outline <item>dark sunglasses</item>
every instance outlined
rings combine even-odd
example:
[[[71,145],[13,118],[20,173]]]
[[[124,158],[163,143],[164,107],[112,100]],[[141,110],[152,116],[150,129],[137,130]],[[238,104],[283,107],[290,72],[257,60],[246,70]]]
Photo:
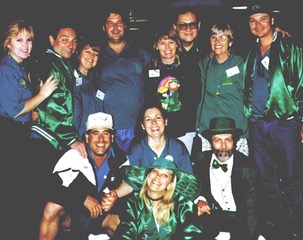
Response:
[[[199,28],[198,27],[198,22],[190,22],[192,23],[187,23],[177,24],[177,26],[178,26],[180,30],[185,30],[189,27],[191,30]]]

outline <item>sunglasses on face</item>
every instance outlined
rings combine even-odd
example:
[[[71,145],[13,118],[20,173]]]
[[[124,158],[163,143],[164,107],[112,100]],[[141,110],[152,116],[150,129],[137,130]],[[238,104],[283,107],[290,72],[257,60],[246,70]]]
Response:
[[[191,30],[196,29],[198,28],[198,23],[196,22],[190,22],[192,23],[187,23],[177,24],[178,28],[181,30],[187,30],[188,26]]]

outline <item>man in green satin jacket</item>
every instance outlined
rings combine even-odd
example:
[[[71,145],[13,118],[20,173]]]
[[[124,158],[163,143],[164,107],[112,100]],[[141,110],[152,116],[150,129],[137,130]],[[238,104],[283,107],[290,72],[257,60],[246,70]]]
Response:
[[[301,168],[302,157],[300,153],[303,129],[302,119],[303,113],[303,63],[302,48],[297,45],[289,38],[282,38],[281,34],[275,31],[273,27],[275,20],[270,6],[266,5],[266,1],[259,0],[248,4],[248,23],[251,34],[258,40],[250,50],[245,63],[245,86],[244,95],[245,113],[249,119],[249,147],[251,156],[258,166],[262,187],[264,222],[265,228],[277,234],[271,239],[301,239],[300,227],[299,211],[302,205]]]
[[[27,161],[29,171],[28,173],[33,180],[27,187],[27,192],[31,199],[28,204],[31,227],[35,226],[35,233],[37,235],[44,198],[48,189],[49,179],[51,177],[52,171],[57,161],[65,152],[71,148],[77,150],[85,159],[87,155],[84,142],[78,140],[78,131],[72,123],[73,115],[73,90],[75,81],[71,67],[70,69],[69,61],[75,52],[77,45],[77,34],[74,24],[65,19],[55,19],[59,21],[51,30],[48,37],[50,46],[38,59],[33,65],[30,73],[30,77],[33,84],[39,88],[41,79],[44,80],[44,76],[49,76],[51,73],[59,81],[58,88],[40,105],[35,109],[38,113],[38,118],[33,124],[31,128],[31,136],[29,146]],[[36,239],[34,236],[27,239]],[[58,22],[54,20],[53,23]]]

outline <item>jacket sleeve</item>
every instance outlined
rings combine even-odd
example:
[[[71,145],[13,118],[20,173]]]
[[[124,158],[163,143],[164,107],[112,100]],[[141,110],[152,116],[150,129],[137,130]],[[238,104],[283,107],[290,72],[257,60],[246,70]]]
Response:
[[[53,138],[58,142],[52,145],[56,148],[61,149],[66,148],[76,141],[78,137],[78,131],[72,123],[73,115],[73,86],[74,76],[67,70],[69,69],[66,63],[50,54],[46,54],[41,60],[36,63],[35,69],[37,69],[31,73],[32,80],[37,83],[37,89],[40,80],[45,81],[52,73],[56,79],[58,79],[59,84],[57,89],[52,93],[50,97],[44,100],[37,108],[39,116],[36,129],[34,131],[45,139]],[[50,135],[50,138],[46,137]]]
[[[176,234],[173,235],[171,239],[178,239],[182,236],[181,240],[182,239],[198,239],[202,240],[203,239],[203,235],[201,227],[198,224],[197,219],[194,215],[194,213],[193,209],[195,205],[192,201],[186,200],[182,197],[175,203],[174,216],[176,217],[172,217],[171,220],[172,221],[175,219],[176,223],[175,225],[176,227]],[[174,226],[173,222],[170,222],[169,225]]]
[[[115,240],[119,240],[124,239],[131,240],[138,239],[139,231],[138,220],[144,203],[140,202],[134,195],[131,195],[123,209],[123,213],[119,215],[121,221],[116,230],[113,239]]]

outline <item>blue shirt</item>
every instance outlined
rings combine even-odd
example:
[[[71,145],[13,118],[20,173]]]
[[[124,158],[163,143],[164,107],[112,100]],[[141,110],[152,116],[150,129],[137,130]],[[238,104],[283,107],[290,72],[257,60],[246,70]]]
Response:
[[[119,55],[112,49],[107,46],[101,53],[103,52],[99,58],[101,64],[100,75],[98,86],[104,95],[104,111],[112,115],[113,116],[115,129],[119,130],[124,129],[130,129],[135,127],[138,115],[144,103],[144,83],[142,77],[142,71],[149,60],[149,53],[143,49],[127,43]]]
[[[97,83],[94,78],[93,74],[90,72],[89,76],[85,77],[77,71],[76,78],[76,82],[74,91],[73,95],[74,103],[74,108],[73,123],[76,127],[78,131],[80,140],[83,136],[86,130],[86,122],[90,114],[98,112],[103,112],[103,101],[100,95],[100,91],[97,87]]]
[[[167,136],[166,137],[166,142],[165,147],[163,151],[159,157],[164,158],[169,155],[172,156],[174,161],[179,169],[187,171],[193,173],[192,167],[192,163],[190,159],[190,156],[183,142],[177,139]],[[147,135],[141,141],[131,146],[128,156],[131,165],[138,166],[152,166],[154,159],[158,158],[157,154],[152,150],[148,144]]]
[[[22,122],[31,122],[31,112],[22,115],[16,118],[13,118],[22,111],[25,105],[25,103],[28,99],[32,98],[32,93],[30,89],[30,83],[27,76],[27,73],[24,67],[16,62],[16,61],[6,53],[1,60],[0,65],[0,116],[14,119],[15,121]]]
[[[259,115],[263,117],[265,109],[269,96],[268,77],[268,71],[264,66],[262,63],[262,60],[267,57],[268,59],[270,55],[270,50],[268,50],[262,57],[260,52],[258,52],[254,65],[254,82],[252,92],[252,108],[253,114]]]
[[[103,186],[107,178],[108,172],[109,174],[110,168],[108,162],[109,157],[113,155],[113,149],[111,148],[110,147],[109,152],[106,158],[99,169],[97,167],[94,161],[92,163],[95,169],[97,183],[98,191],[99,193],[102,188],[103,190]],[[89,149],[88,150],[88,154],[90,154],[90,159],[94,159],[93,158]]]

